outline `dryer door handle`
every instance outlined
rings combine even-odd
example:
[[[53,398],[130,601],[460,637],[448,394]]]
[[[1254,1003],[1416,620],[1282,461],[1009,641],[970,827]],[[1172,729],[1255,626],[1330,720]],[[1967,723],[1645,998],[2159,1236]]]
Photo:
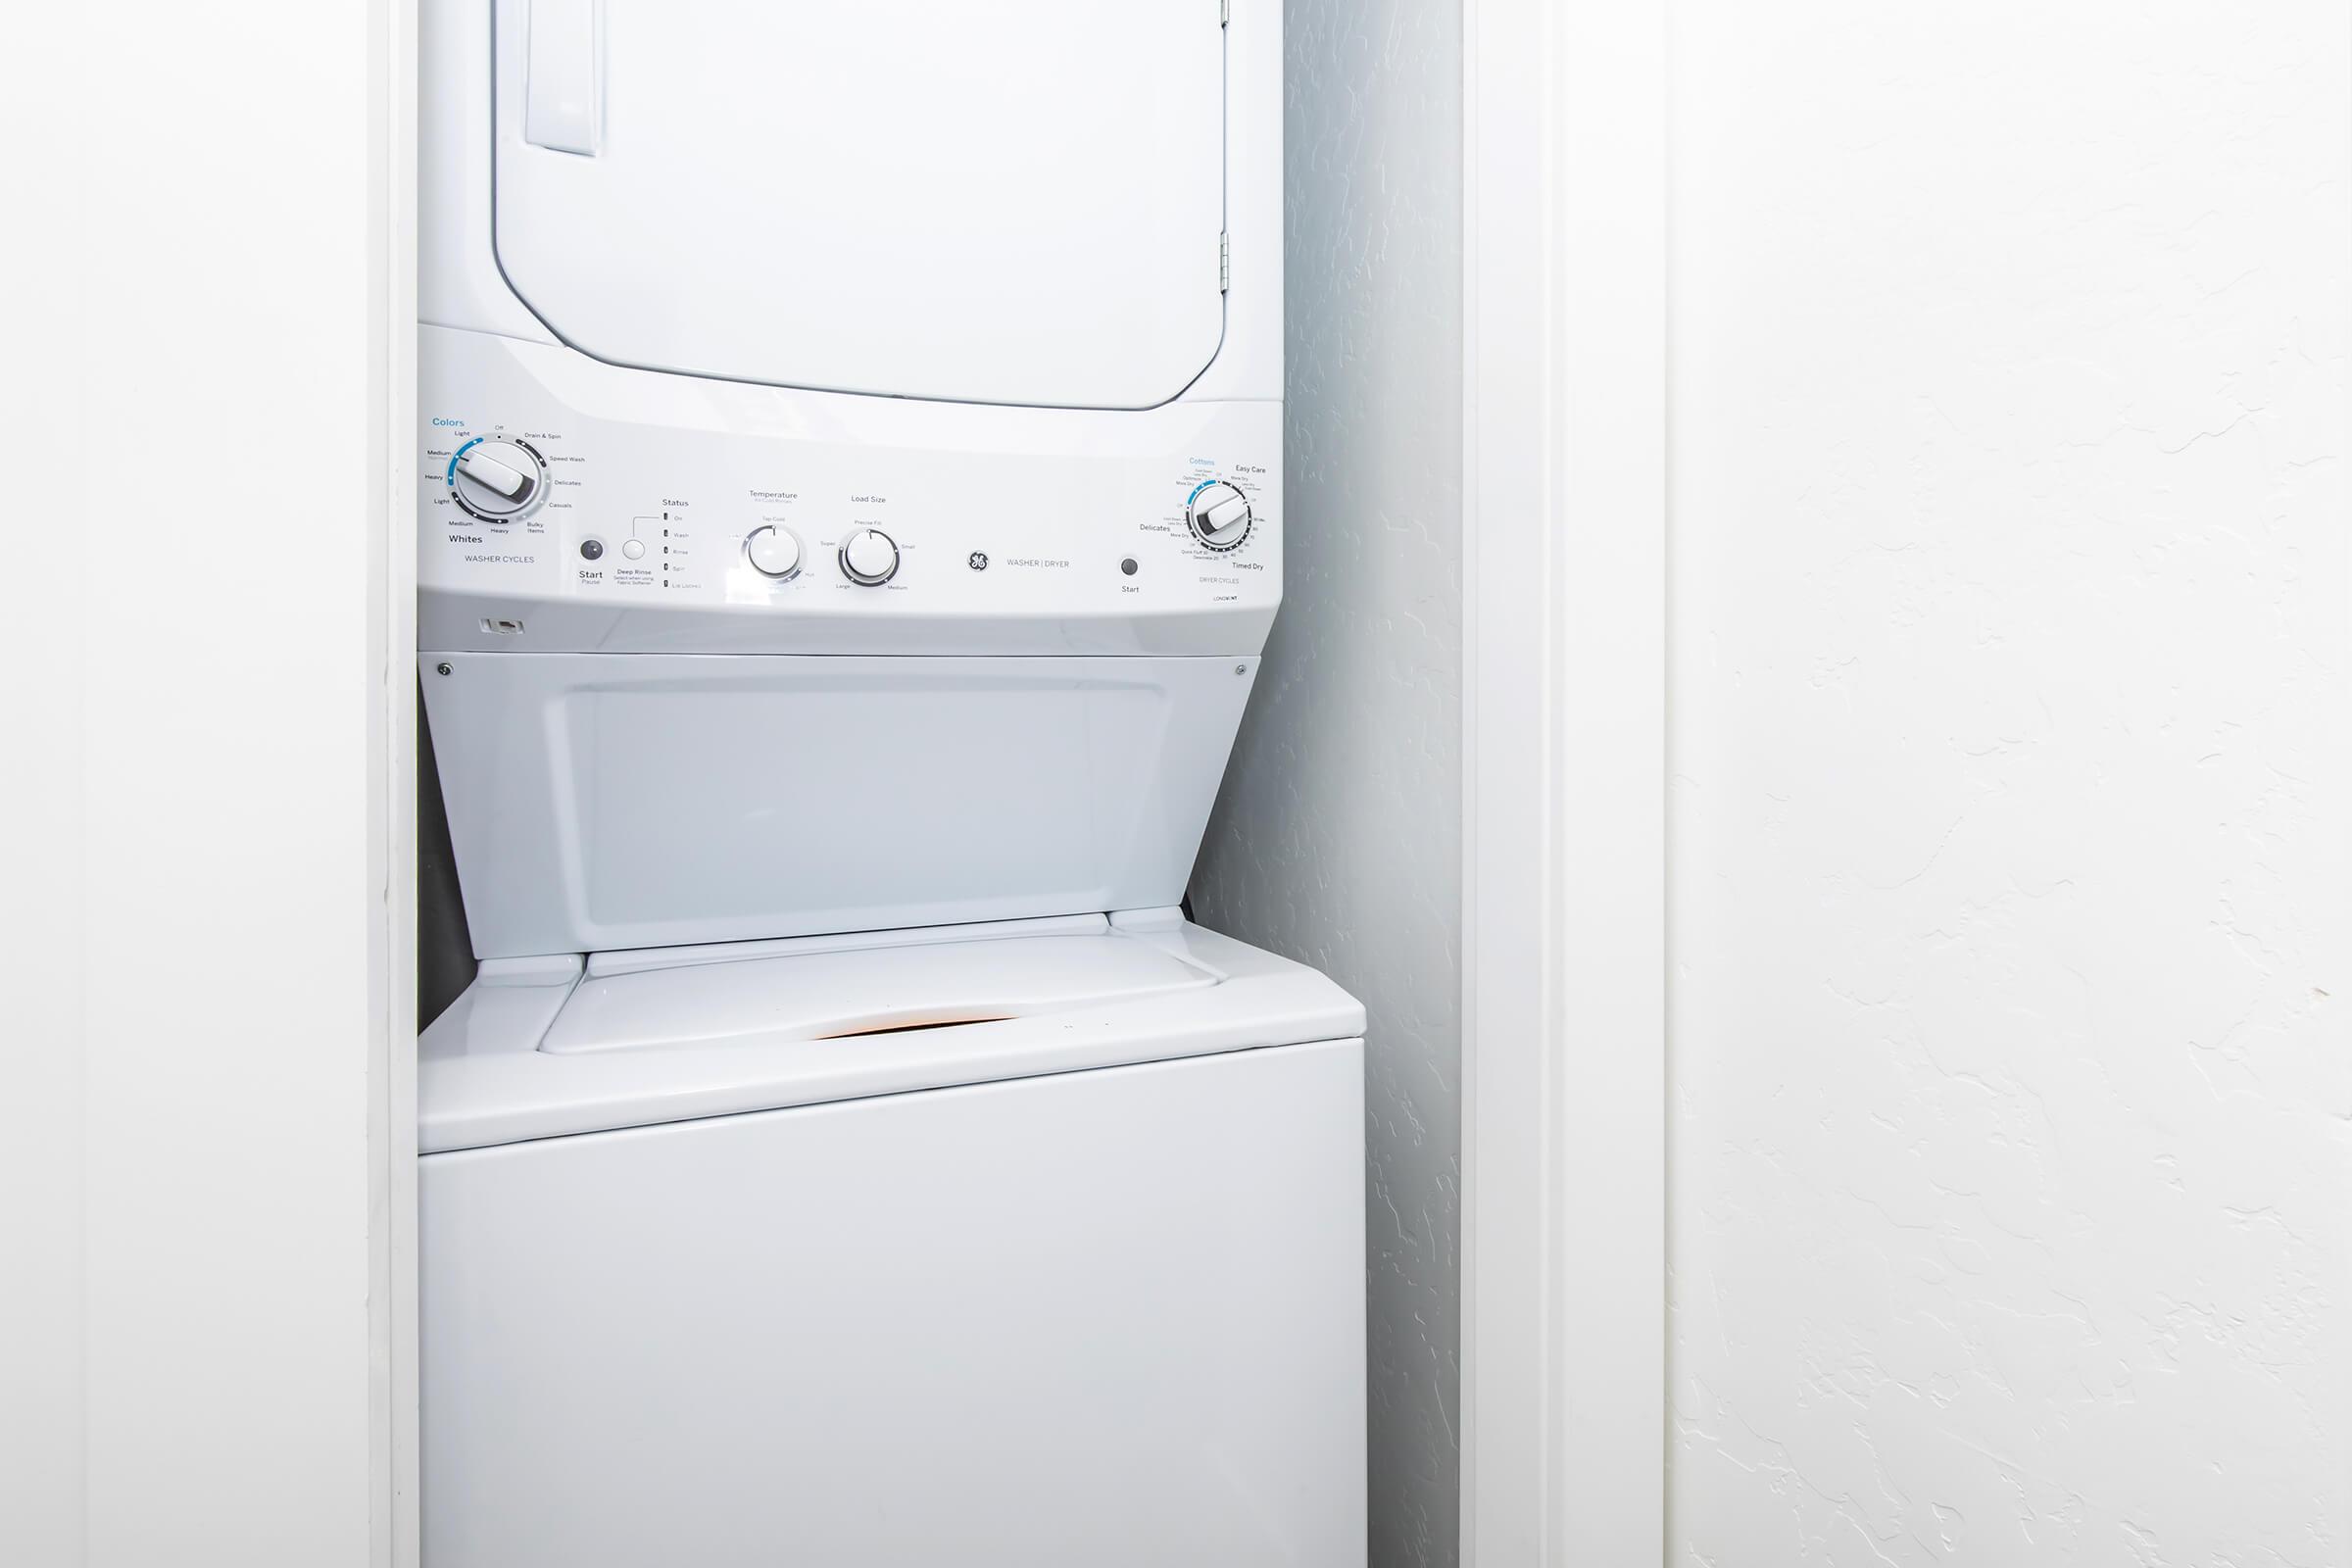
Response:
[[[572,154],[596,157],[602,115],[602,54],[600,0],[529,0],[524,138],[532,144]]]

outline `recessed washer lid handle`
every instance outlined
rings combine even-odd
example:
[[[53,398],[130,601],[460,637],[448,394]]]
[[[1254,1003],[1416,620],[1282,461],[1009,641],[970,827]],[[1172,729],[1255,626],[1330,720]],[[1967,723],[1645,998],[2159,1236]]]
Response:
[[[797,954],[590,978],[575,989],[539,1043],[542,1053],[564,1054],[736,1041],[804,1042],[1036,1016],[1213,987],[1219,975],[1146,941],[1108,932],[1095,935],[1055,935]]]

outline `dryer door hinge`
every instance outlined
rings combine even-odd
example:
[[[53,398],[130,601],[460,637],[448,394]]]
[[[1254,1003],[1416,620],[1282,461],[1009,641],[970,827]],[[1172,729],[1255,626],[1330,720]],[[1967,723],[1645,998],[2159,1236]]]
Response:
[[[1220,232],[1220,258],[1219,272],[1221,293],[1229,291],[1230,271],[1230,255],[1229,232]]]

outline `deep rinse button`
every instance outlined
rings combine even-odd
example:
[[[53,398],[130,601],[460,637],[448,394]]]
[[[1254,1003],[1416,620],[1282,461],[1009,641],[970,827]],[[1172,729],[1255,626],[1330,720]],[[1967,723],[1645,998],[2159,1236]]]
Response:
[[[798,537],[789,529],[771,525],[757,528],[747,537],[745,547],[746,558],[756,570],[772,579],[788,580],[798,575],[802,563],[802,548]]]
[[[861,527],[852,532],[843,542],[839,551],[839,563],[844,575],[858,585],[874,586],[889,582],[900,565],[900,553],[894,539],[877,528]]]
[[[1237,487],[1226,481],[1209,481],[1196,487],[1186,506],[1186,523],[1199,542],[1210,550],[1225,552],[1237,548],[1246,540],[1252,526],[1253,515],[1250,501]]]
[[[484,520],[505,521],[525,514],[543,500],[546,468],[534,451],[519,442],[478,438],[461,449],[452,462],[447,478],[454,497],[464,510]]]

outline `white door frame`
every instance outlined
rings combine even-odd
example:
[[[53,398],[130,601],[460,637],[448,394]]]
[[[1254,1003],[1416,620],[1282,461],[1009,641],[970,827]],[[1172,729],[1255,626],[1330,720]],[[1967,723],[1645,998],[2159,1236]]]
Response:
[[[1665,1492],[1665,564],[1666,0],[1464,0],[1465,787],[1463,1559],[1477,1568],[1628,1568],[1663,1562]]]
[[[369,849],[369,1013],[372,1037],[368,1092],[370,1409],[369,1568],[416,1568],[419,1561],[416,1128],[416,0],[369,0],[370,239],[370,571],[366,593],[377,665],[368,694],[373,834]]]

